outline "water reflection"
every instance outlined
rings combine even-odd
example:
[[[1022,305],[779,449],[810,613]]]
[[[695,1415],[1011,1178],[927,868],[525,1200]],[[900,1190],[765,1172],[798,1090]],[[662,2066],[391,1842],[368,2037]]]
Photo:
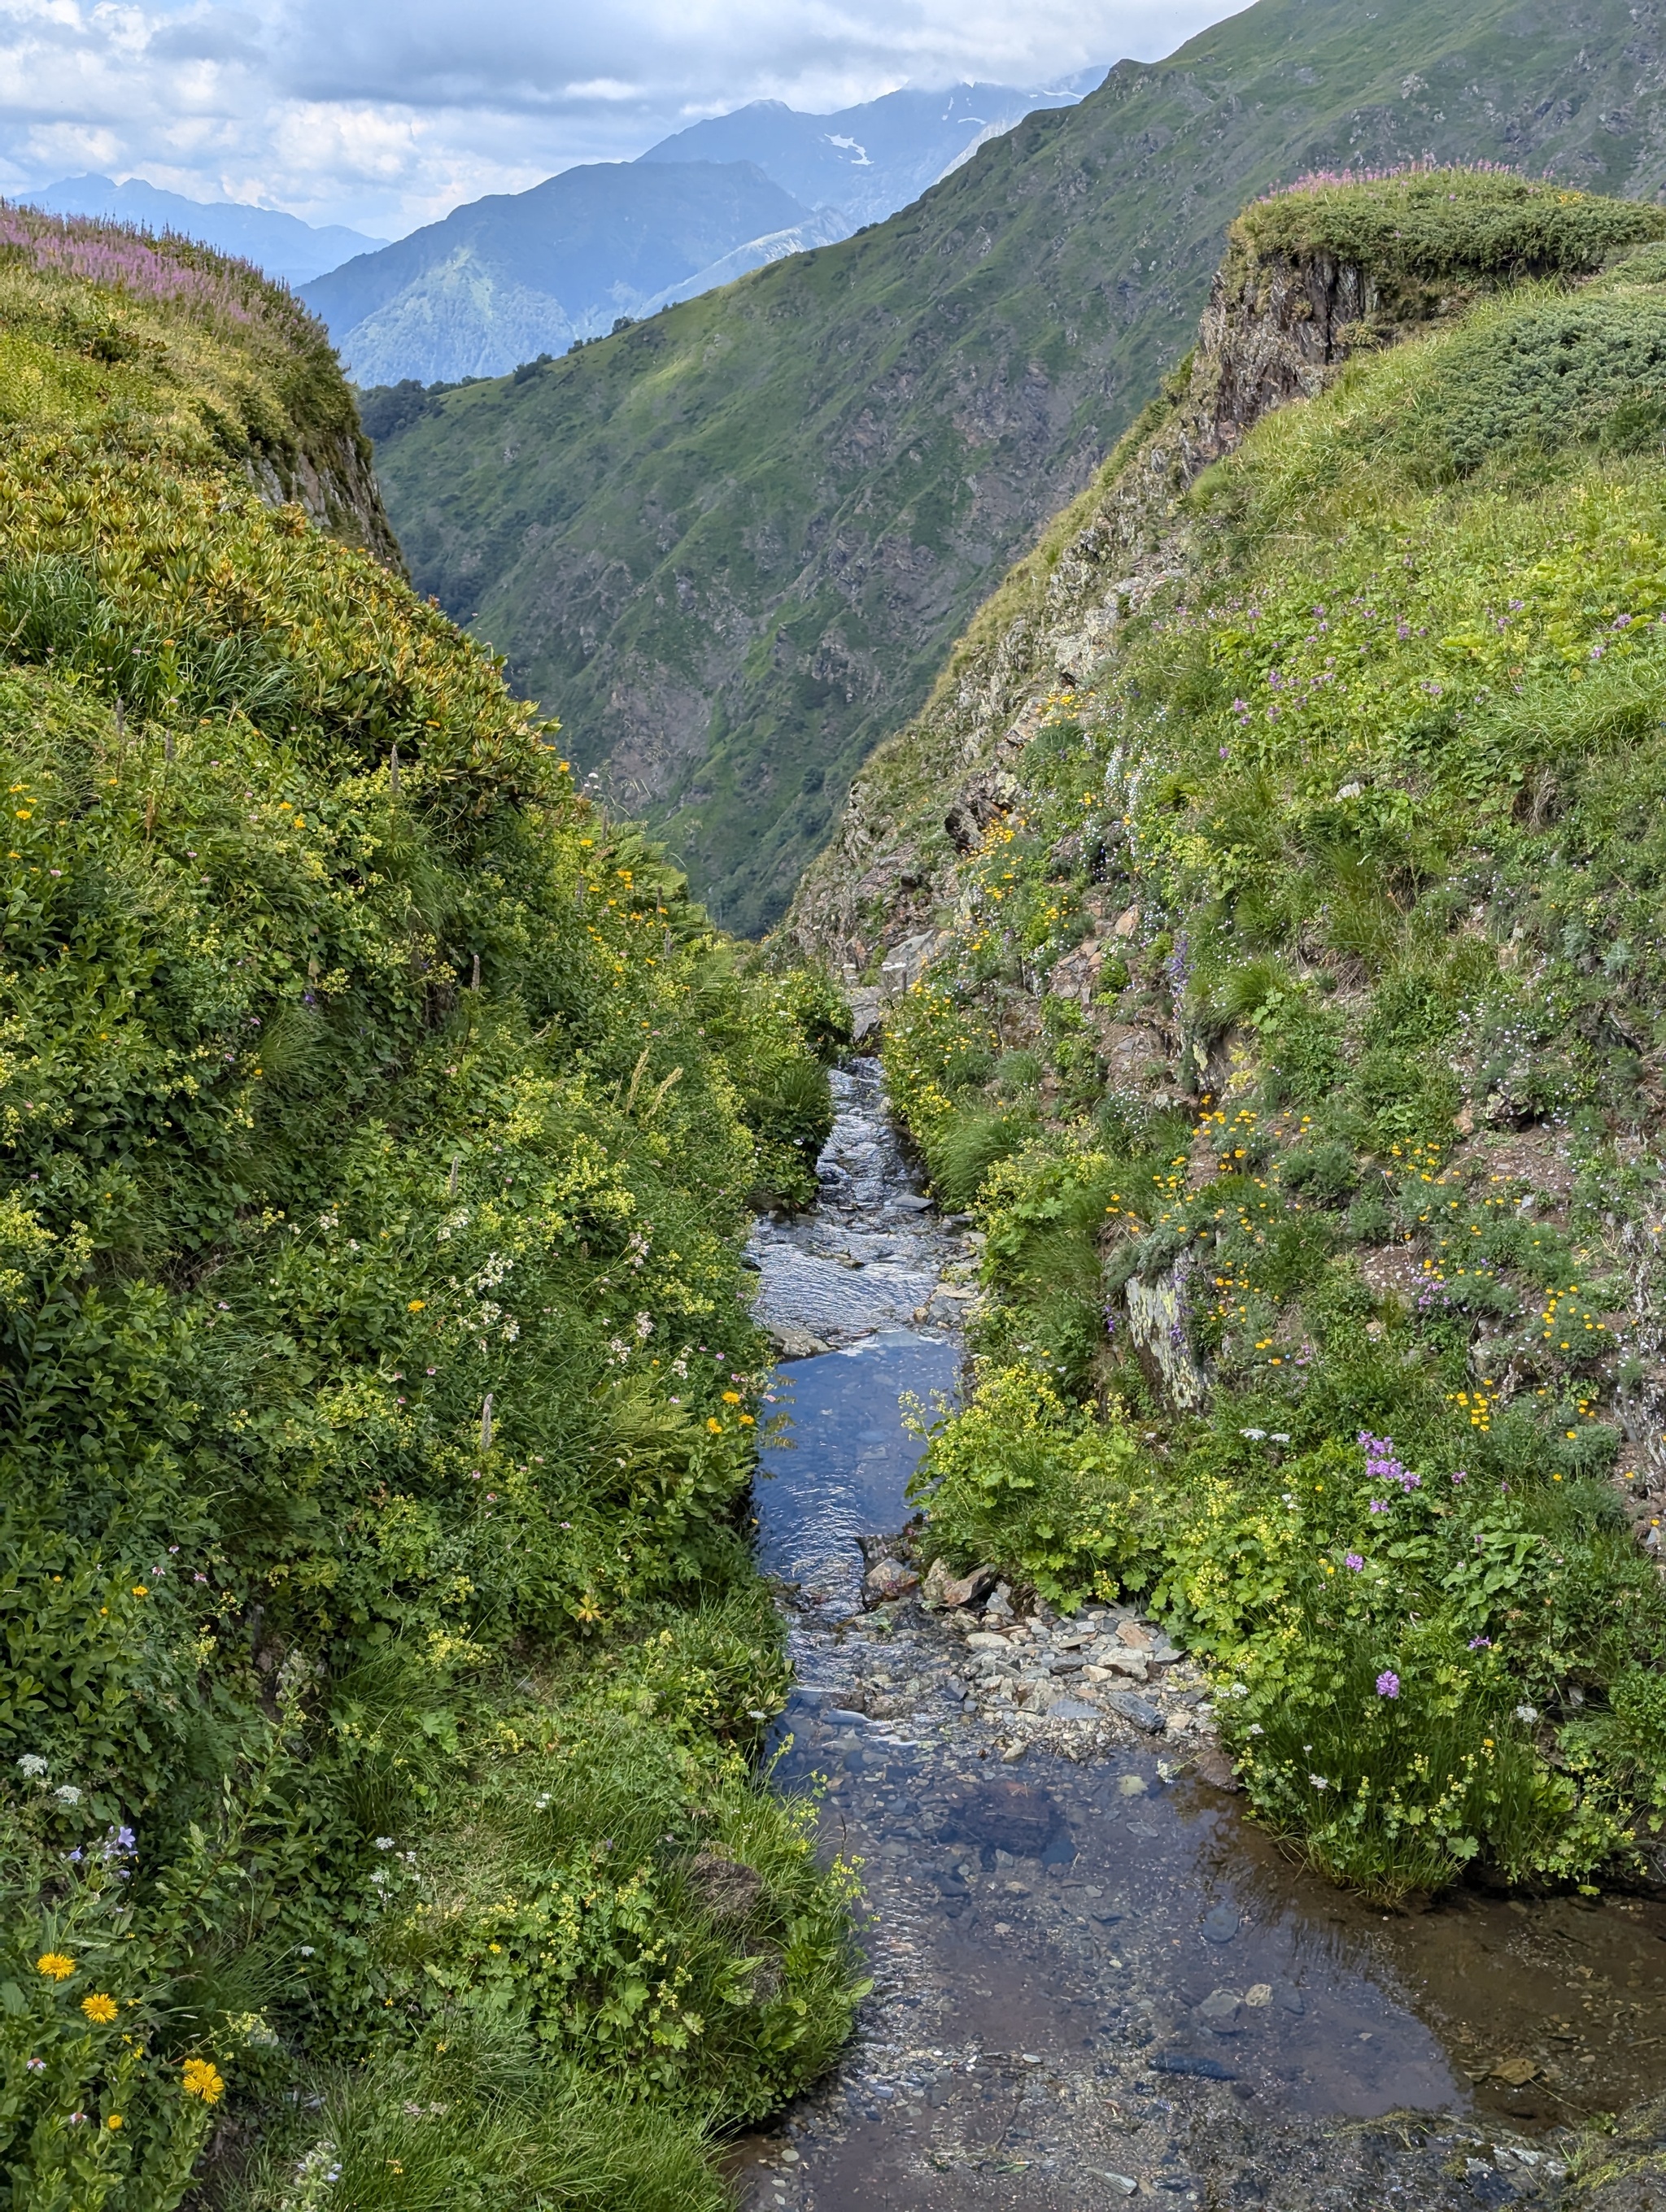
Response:
[[[1225,2084],[1232,2098],[1279,2119],[1480,2107],[1533,2130],[1655,2093],[1666,2018],[1666,1921],[1654,1904],[1508,1900],[1470,1893],[1428,1915],[1383,1915],[1294,1868],[1231,1798],[1170,1774],[1158,1741],[1083,1764],[1034,1752],[1017,1768],[1001,1765],[958,1678],[965,1654],[952,1633],[905,1607],[893,1624],[860,1613],[860,1535],[900,1526],[918,1447],[898,1409],[905,1392],[926,1401],[953,1388],[958,1351],[953,1342],[899,1330],[781,1371],[788,1432],[768,1451],[757,1500],[763,1564],[798,1592],[789,1626],[800,1686],[783,1723],[781,1782],[823,1787],[825,1846],[863,1859],[877,1992],[866,2051],[852,2061],[872,2072],[874,2050],[961,2049],[1084,2063],[1133,2110],[1186,2081]],[[890,2102],[873,2090],[869,2170],[883,2172]]]

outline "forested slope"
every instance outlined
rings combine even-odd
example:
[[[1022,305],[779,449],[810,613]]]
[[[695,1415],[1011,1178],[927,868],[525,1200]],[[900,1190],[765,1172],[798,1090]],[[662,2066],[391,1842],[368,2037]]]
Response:
[[[0,1872],[6,1891],[0,2166],[9,2204],[166,2212],[193,2185],[204,2204],[716,2205],[705,2130],[769,2108],[838,2044],[853,2004],[843,1890],[817,1872],[796,1812],[755,1787],[746,1757],[786,1679],[776,1623],[739,1535],[764,1355],[739,1292],[749,1194],[803,1190],[830,1108],[813,1048],[832,1017],[799,981],[748,981],[668,867],[581,799],[552,732],[506,690],[499,667],[391,570],[323,531],[287,489],[392,557],[346,392],[317,324],[250,270],[185,245],[7,212],[0,249],[0,747],[7,812],[0,1000]]]
[[[727,922],[749,933],[777,919],[866,755],[921,704],[956,635],[1037,531],[1085,484],[1189,343],[1231,219],[1250,197],[1310,169],[1432,159],[1503,161],[1600,191],[1652,194],[1663,179],[1659,15],[1624,0],[1486,0],[1458,12],[1428,0],[1262,0],[1152,66],[1124,62],[1078,107],[1032,116],[904,210],[857,238],[778,264],[528,374],[437,396],[378,447],[378,470],[419,585],[507,655],[516,683],[569,715],[583,770],[601,768],[623,805],[657,823]]]

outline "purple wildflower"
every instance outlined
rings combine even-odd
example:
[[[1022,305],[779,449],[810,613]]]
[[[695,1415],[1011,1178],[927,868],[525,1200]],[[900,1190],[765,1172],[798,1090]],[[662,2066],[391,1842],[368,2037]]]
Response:
[[[1377,1677],[1376,1686],[1377,1693],[1381,1697],[1397,1699],[1400,1691],[1400,1677],[1391,1670],[1386,1670]]]
[[[1478,1636],[1469,1640],[1468,1648],[1472,1650],[1491,1648],[1492,1638],[1483,1636]]]
[[[1351,1552],[1345,1555],[1344,1565],[1350,1570],[1357,1572],[1362,1571],[1365,1564],[1362,1555]]]
[[[1360,1431],[1357,1438],[1365,1454],[1367,1475],[1371,1480],[1397,1483],[1407,1493],[1420,1486],[1420,1477],[1407,1469],[1395,1455],[1393,1438],[1375,1437],[1366,1431]]]

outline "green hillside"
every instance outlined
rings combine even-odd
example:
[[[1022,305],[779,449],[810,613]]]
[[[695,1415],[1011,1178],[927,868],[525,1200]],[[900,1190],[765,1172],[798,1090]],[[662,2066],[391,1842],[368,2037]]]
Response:
[[[185,244],[0,210],[0,736],[7,813],[0,1000],[0,1878],[5,1892],[0,2166],[8,2204],[85,2212],[345,2203],[688,2211],[726,2201],[703,2147],[709,2129],[767,2112],[825,2062],[851,2017],[846,1893],[816,1870],[800,1813],[755,1785],[747,1759],[787,1680],[777,1620],[739,1535],[766,1355],[740,1301],[739,1243],[757,1189],[804,1193],[831,1106],[806,1031],[837,1020],[802,979],[751,980],[653,849],[608,825],[490,657],[377,562],[316,526],[288,485],[351,537],[388,546],[347,394],[318,325],[249,269]]]
[[[1264,0],[1153,67],[1125,63],[1079,108],[1034,116],[902,213],[854,240],[777,265],[521,378],[438,396],[378,444],[378,470],[419,585],[507,654],[516,684],[561,705],[580,762],[660,825],[726,921],[751,931],[779,915],[800,868],[824,841],[855,766],[918,707],[953,638],[1034,532],[1081,487],[1189,342],[1231,216],[1257,191],[1310,169],[1434,157],[1546,166],[1591,189],[1651,196],[1661,183],[1658,29],[1620,0],[1491,0],[1456,13],[1427,0]]]
[[[1217,319],[1190,377],[964,642],[957,679],[969,699],[1026,670],[997,720],[1006,775],[958,851],[945,832],[944,731],[930,715],[873,763],[862,805],[935,904],[935,958],[887,1024],[889,1079],[945,1200],[973,1207],[988,1237],[973,1401],[938,1429],[921,1479],[933,1547],[958,1565],[994,1559],[1055,1600],[1134,1591],[1213,1664],[1218,1719],[1257,1815],[1334,1875],[1390,1898],[1461,1880],[1657,1884],[1666,1869],[1666,1378],[1659,1316],[1666,1308],[1666,972],[1660,897],[1666,732],[1666,213],[1498,175],[1439,172],[1266,199],[1234,226]],[[1245,368],[1304,326],[1278,309],[1352,264],[1374,286],[1382,319],[1322,395],[1280,407],[1187,489],[1164,461]],[[1477,273],[1521,261],[1534,257],[1603,273],[1477,290]],[[1395,325],[1389,308],[1425,293],[1444,300],[1434,321]]]

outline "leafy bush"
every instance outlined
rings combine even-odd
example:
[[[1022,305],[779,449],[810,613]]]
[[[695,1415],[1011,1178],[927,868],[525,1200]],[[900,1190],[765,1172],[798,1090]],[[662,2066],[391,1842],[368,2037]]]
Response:
[[[1139,922],[1120,996],[1117,1088],[1082,1097],[1060,1085],[1025,1146],[983,1174],[976,1203],[987,1238],[977,1391],[934,1431],[919,1480],[933,1546],[963,1566],[986,1557],[1055,1599],[1134,1591],[1213,1664],[1222,1729],[1258,1814],[1338,1877],[1384,1895],[1455,1881],[1481,1863],[1508,1879],[1659,1878],[1666,1860],[1659,1711],[1666,1667],[1666,1598],[1637,1537],[1619,1438],[1644,1432],[1648,1346],[1631,1328],[1663,1296],[1656,1052],[1666,1023],[1657,888],[1666,858],[1666,566],[1657,362],[1666,311],[1663,216],[1502,175],[1435,172],[1365,184],[1322,179],[1247,211],[1231,250],[1357,261],[1395,319],[1428,331],[1357,356],[1321,397],[1273,413],[1188,495],[1189,571],[1117,631],[1116,650],[1023,763],[1004,829],[961,864],[955,939],[886,1039],[894,1096],[927,1154],[958,1116],[994,1103],[949,1074],[952,1047],[1025,1018],[1012,952],[1068,925],[1041,855],[1102,833]],[[1207,1405],[1183,1411],[1134,1354],[1130,1285],[1164,1283]],[[1125,483],[1076,518],[1116,532]],[[1629,242],[1640,248],[1576,289],[1540,282],[1594,270]]]
[[[0,1012],[1,1630],[0,1857],[9,1889],[8,2069],[0,2160],[36,2203],[177,2204],[217,2106],[216,2189],[236,2188],[235,2151],[325,2091],[325,2117],[257,2199],[322,2203],[329,2166],[385,2175],[394,2154],[435,2189],[488,2202],[710,2203],[708,2128],[765,2112],[826,2063],[855,2002],[846,1885],[815,1868],[801,1810],[763,1790],[748,1762],[786,1682],[778,1628],[736,1528],[751,1479],[765,1347],[745,1312],[746,1195],[761,1181],[800,1191],[830,1117],[824,1058],[838,1001],[818,979],[766,975],[721,940],[663,856],[581,797],[547,722],[506,692],[497,665],[387,570],[252,489],[305,477],[350,505],[361,445],[325,336],[283,292],[200,250],[9,213],[0,258],[0,383],[40,399],[0,428],[0,753],[8,955]],[[749,1894],[745,1917],[715,1910],[696,1871],[715,1850]],[[342,526],[374,544],[380,517],[366,506]]]

